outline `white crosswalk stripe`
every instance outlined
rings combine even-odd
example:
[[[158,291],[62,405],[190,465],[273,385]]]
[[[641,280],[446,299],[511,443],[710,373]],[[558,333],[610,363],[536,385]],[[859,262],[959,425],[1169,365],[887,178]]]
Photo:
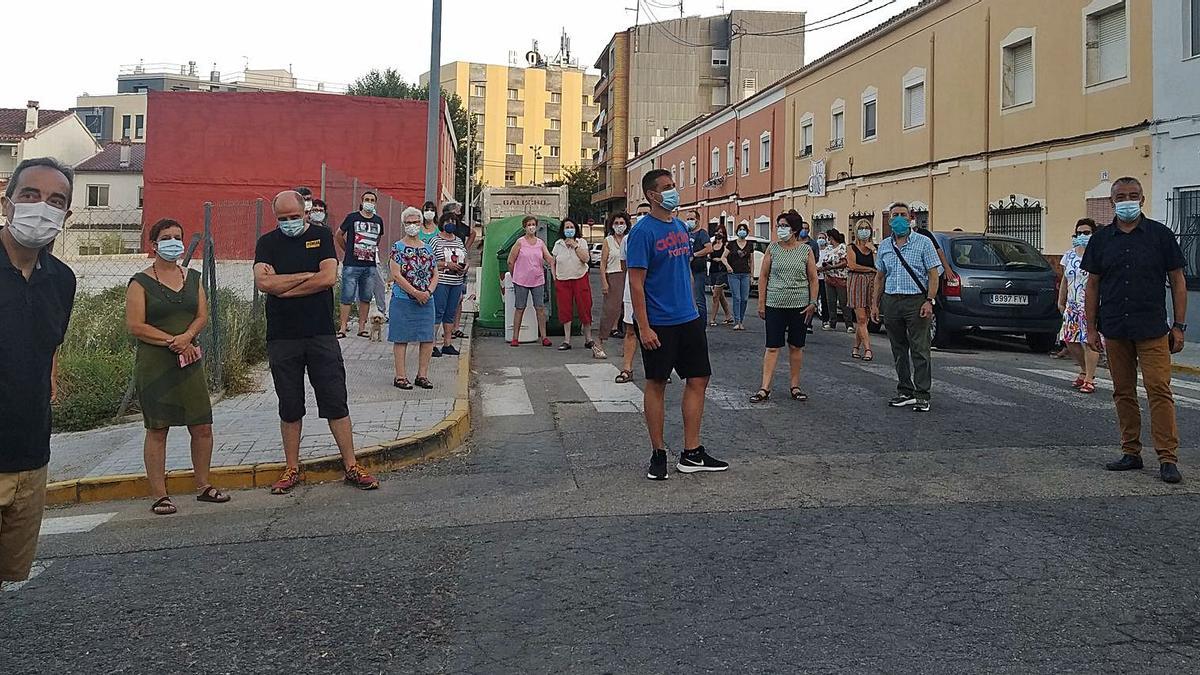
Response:
[[[931,396],[940,399],[945,395],[961,402],[973,405],[988,405],[1004,407],[1015,407],[1015,403],[995,397],[979,391],[934,378],[932,382]],[[893,368],[883,363],[844,363],[870,373],[884,377],[894,379],[896,374]]]
[[[620,371],[616,366],[608,363],[575,363],[564,366],[574,377],[598,413],[638,413],[642,411],[643,401],[642,391],[633,383],[616,384],[615,379]]]
[[[492,417],[522,415],[530,415],[534,413],[532,403],[527,390],[525,382],[521,375],[521,369],[516,367],[507,367],[499,370],[498,374],[505,379],[499,382],[480,382],[481,398],[483,405],[483,413],[485,417]]]
[[[5,592],[14,592],[18,591],[28,583],[41,574],[46,569],[53,564],[53,561],[45,561],[35,560],[30,570],[29,575],[25,580],[13,582],[0,582],[0,588]]]
[[[45,518],[42,522],[40,536],[49,536],[63,534],[89,532],[114,517],[116,512],[90,514],[74,516]]]
[[[1077,377],[1077,373],[1065,370],[1045,369],[1021,369],[1025,372],[1052,378],[1062,381],[1073,381]],[[1175,392],[1173,398],[1178,406],[1200,410],[1200,399],[1183,395]],[[1094,381],[1098,388],[1113,391],[1113,384],[1110,379],[1095,377]],[[1147,397],[1147,392],[1139,378],[1138,394],[1143,398]],[[1173,381],[1172,388],[1177,388],[1180,383]]]
[[[1057,401],[1075,407],[1098,410],[1110,408],[1112,404],[1076,392],[1069,387],[1052,386],[1036,381],[971,366],[953,366],[945,369],[950,372],[996,384],[1006,386],[1021,392]]]

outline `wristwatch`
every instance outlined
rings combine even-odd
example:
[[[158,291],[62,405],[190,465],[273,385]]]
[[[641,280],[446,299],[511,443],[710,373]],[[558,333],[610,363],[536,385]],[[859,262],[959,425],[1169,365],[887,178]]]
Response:
[[[1179,322],[1174,322],[1172,327],[1186,333],[1187,328],[1187,324]]]
[[[936,300],[937,299],[933,298],[926,297],[926,302],[930,303],[932,305],[936,306]]]

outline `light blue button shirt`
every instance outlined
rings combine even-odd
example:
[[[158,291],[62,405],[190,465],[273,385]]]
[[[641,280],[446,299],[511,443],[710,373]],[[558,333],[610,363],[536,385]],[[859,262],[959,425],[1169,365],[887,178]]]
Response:
[[[924,293],[900,261],[896,254],[896,245],[893,238],[889,237],[878,247],[877,269],[884,274],[885,282],[884,292],[888,294],[911,295]],[[900,253],[920,279],[922,285],[927,286],[927,271],[937,268],[940,276],[941,264],[937,252],[929,238],[913,231],[904,244],[898,246]]]

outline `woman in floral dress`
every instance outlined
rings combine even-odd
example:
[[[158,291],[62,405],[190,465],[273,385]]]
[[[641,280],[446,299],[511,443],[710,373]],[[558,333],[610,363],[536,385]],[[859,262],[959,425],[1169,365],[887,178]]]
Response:
[[[1097,227],[1092,219],[1084,218],[1077,222],[1071,248],[1062,256],[1063,278],[1059,286],[1058,305],[1064,316],[1061,338],[1079,369],[1079,373],[1072,386],[1085,394],[1095,393],[1094,379],[1100,355],[1086,347],[1088,328],[1085,317],[1085,296],[1088,274],[1080,265],[1089,240]]]

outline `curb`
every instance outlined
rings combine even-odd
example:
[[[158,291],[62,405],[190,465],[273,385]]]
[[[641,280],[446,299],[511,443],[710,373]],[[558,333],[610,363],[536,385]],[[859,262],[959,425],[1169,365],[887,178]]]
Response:
[[[1200,375],[1200,366],[1196,366],[1177,363],[1172,363],[1172,372],[1176,374],[1181,374]]]
[[[454,407],[441,422],[418,433],[387,443],[359,449],[355,454],[360,465],[373,472],[392,472],[419,462],[446,456],[465,441],[471,430],[469,397],[470,365],[472,334],[464,343],[456,385]],[[51,506],[108,501],[140,499],[149,495],[148,479],[144,474],[122,474],[54,482],[47,485],[46,505]],[[243,489],[269,486],[286,466],[282,461],[249,465],[215,467],[210,470],[214,483],[225,489]],[[343,478],[341,455],[335,454],[301,461],[301,469],[310,484]],[[194,489],[193,470],[168,471],[166,479],[168,494],[188,493]]]

